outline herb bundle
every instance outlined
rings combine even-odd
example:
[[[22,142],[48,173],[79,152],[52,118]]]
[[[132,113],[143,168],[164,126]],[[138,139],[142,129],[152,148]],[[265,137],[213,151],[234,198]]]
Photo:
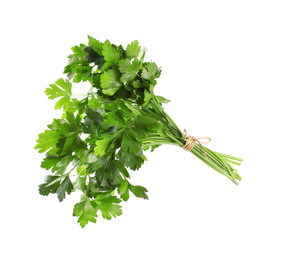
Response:
[[[148,149],[152,151],[163,144],[170,144],[182,147],[188,146],[187,141],[193,141],[190,152],[213,169],[224,175],[237,185],[241,178],[232,164],[240,165],[241,159],[213,151],[203,146],[198,140],[182,132],[164,110],[163,104],[170,101],[154,94],[154,88],[161,73],[161,69],[153,62],[144,62],[145,50],[141,48],[136,40],[129,44],[125,49],[120,45],[111,44],[108,40],[103,43],[89,36],[88,45],[82,44],[72,47],[73,53],[68,56],[69,64],[63,69],[68,79],[61,78],[47,88],[45,92],[49,99],[56,99],[55,109],[63,109],[62,117],[53,121],[44,132],[40,133],[35,148],[46,155],[42,162],[41,167],[52,172],[39,187],[39,193],[44,196],[55,193],[60,201],[64,200],[66,195],[77,190],[82,190],[81,201],[74,205],[73,215],[78,217],[78,221],[83,228],[89,221],[96,222],[97,214],[100,211],[103,218],[110,219],[122,214],[120,202],[129,200],[130,193],[144,199],[148,199],[146,187],[131,184],[129,170],[138,170],[147,159],[143,152]],[[90,82],[90,89],[86,94],[72,95],[72,80],[74,83],[85,82]]]

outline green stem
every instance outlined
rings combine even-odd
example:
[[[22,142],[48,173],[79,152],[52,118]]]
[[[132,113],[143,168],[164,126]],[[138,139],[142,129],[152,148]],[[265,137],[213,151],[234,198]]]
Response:
[[[231,156],[216,152],[216,154],[217,154],[225,158],[226,158],[238,161],[243,162],[243,159],[237,157]]]
[[[243,159],[237,157],[231,156],[216,152],[212,151],[208,148],[204,147],[207,157],[205,157],[205,154],[200,144],[196,144],[190,152],[206,164],[218,172],[224,175],[237,185],[238,185],[237,179],[239,181],[242,179],[237,170],[232,167],[230,163],[240,165]],[[147,137],[144,141],[147,145],[172,144],[182,147],[185,143],[184,138],[185,137],[184,133],[180,131],[178,127],[175,123],[166,113],[161,105],[157,100],[155,96],[154,98],[150,100],[150,104],[152,109],[147,109],[147,113],[159,120],[166,126],[168,130],[166,138],[158,136],[152,135]]]
[[[87,94],[73,94],[70,96],[88,96],[89,98],[89,95]]]
[[[226,161],[232,164],[239,165],[240,167],[241,163],[233,161],[229,159],[227,159],[225,158]]]

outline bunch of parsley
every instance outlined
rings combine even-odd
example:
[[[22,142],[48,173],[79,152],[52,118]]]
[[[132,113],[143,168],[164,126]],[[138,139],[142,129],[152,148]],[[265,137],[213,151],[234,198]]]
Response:
[[[40,133],[35,148],[46,155],[42,162],[41,167],[52,172],[39,187],[40,194],[45,196],[51,193],[55,193],[60,201],[64,200],[66,195],[77,190],[82,190],[81,201],[74,205],[73,215],[78,217],[78,221],[83,228],[89,221],[96,222],[98,210],[102,213],[103,218],[110,219],[122,214],[120,202],[128,200],[131,193],[140,198],[148,199],[146,188],[131,184],[129,180],[130,176],[128,170],[138,170],[146,159],[143,151],[149,149],[153,150],[163,144],[172,144],[182,147],[185,143],[183,133],[169,116],[164,111],[162,104],[170,101],[154,94],[154,88],[161,73],[161,69],[153,62],[144,62],[145,50],[139,46],[138,41],[134,41],[125,48],[112,44],[108,40],[103,43],[89,36],[88,45],[81,44],[72,48],[73,54],[69,55],[69,64],[65,67],[64,72],[68,79],[61,78],[47,88],[45,92],[49,99],[57,99],[55,109],[63,109],[62,118],[54,119],[44,132]],[[205,147],[207,159],[204,154],[203,147],[196,143],[191,152],[205,163],[237,184],[241,178],[237,172],[229,163],[240,165],[241,159],[212,151]],[[88,81],[91,86],[87,94],[72,95],[72,82],[76,83]]]

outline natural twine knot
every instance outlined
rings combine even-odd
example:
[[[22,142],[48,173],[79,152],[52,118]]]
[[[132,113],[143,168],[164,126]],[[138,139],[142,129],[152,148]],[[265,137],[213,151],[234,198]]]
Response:
[[[206,159],[208,159],[204,148],[202,144],[206,144],[210,142],[212,140],[208,137],[200,137],[196,138],[193,136],[189,135],[185,129],[184,130],[185,135],[184,139],[186,143],[182,146],[183,149],[187,151],[191,151],[196,143],[197,141],[201,146],[205,155]],[[198,140],[200,139],[208,139],[208,141],[203,142]]]

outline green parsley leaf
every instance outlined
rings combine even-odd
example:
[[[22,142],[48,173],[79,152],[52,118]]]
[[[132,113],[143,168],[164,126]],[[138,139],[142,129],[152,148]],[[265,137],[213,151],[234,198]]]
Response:
[[[141,152],[137,154],[131,153],[122,149],[121,148],[117,154],[116,153],[116,158],[123,164],[133,170],[135,170],[139,169],[146,159],[146,158]]]
[[[141,186],[136,186],[129,184],[129,188],[132,193],[137,197],[145,199],[148,199],[148,197],[146,193],[147,191],[148,193],[147,189]]]
[[[101,195],[98,195],[95,200],[95,202],[100,210],[102,214],[103,218],[110,220],[113,216],[114,218],[121,215],[122,213],[121,206],[117,204],[121,202],[122,201],[115,196],[102,195],[104,194]]]
[[[120,81],[119,75],[115,69],[111,69],[106,71],[101,75],[100,79],[102,91],[105,94],[111,96],[117,92],[122,86],[122,84]]]
[[[103,45],[102,55],[103,55],[105,60],[112,63],[117,64],[121,56],[120,52],[107,40]]]
[[[80,58],[84,58],[84,57],[86,53],[84,52],[84,48],[87,46],[84,44],[80,44],[78,47],[77,45],[71,48],[76,57]]]
[[[142,75],[141,73],[142,78],[149,80],[150,80],[154,79],[156,71],[157,71],[157,67],[155,63],[154,62],[152,63],[147,63],[145,67],[143,67]]]
[[[114,163],[111,157],[103,157],[98,159],[99,162],[102,166],[98,169],[96,170],[96,174],[95,174],[97,182],[98,182],[101,187],[108,187],[115,184],[116,179],[119,174],[119,171],[117,167]]]
[[[170,101],[170,100],[163,98],[165,97],[160,96],[156,96],[158,102],[161,103],[169,103]]]
[[[130,60],[133,58],[137,58],[141,50],[141,48],[138,44],[138,41],[136,40],[134,41],[132,41],[131,44],[127,45],[126,52],[126,58]]]
[[[113,163],[117,166],[118,170],[122,173],[124,177],[129,178],[130,178],[129,172],[128,172],[126,168],[123,164],[116,160],[114,160]]]
[[[96,223],[97,213],[98,210],[100,210],[102,214],[103,218],[110,220],[112,217],[116,217],[121,215],[122,213],[121,206],[117,204],[121,202],[122,201],[115,196],[111,196],[106,194],[102,194],[97,196],[95,200],[91,200],[87,197],[83,198],[80,203],[75,204],[73,212],[73,215],[79,217],[78,221],[80,224],[82,228],[86,226],[87,225],[89,221]]]
[[[88,62],[89,63],[95,62],[93,63],[98,64],[99,64],[104,61],[104,57],[100,55],[94,50],[92,46],[87,46],[82,50],[87,53],[84,58],[84,61]]]
[[[92,46],[92,47],[95,51],[96,52],[100,55],[102,55],[103,48],[103,44],[99,41],[88,35],[89,42],[87,43]]]
[[[119,193],[121,198],[125,201],[127,201],[129,198],[129,183],[126,178],[125,180],[124,178],[124,180],[118,188],[118,193]]]
[[[127,60],[120,60],[119,63],[119,69],[122,74],[123,74],[120,79],[122,83],[128,83],[134,80],[138,73],[140,69],[140,61],[136,59],[135,58],[131,64],[130,60],[126,59]]]
[[[139,142],[137,138],[138,136],[136,132],[131,128],[127,129],[125,129],[123,133],[122,141],[121,146],[124,151],[128,151],[131,153],[137,154],[138,153],[141,151],[141,142]]]
[[[73,191],[80,190],[84,193],[86,189],[86,182],[87,176],[80,176],[76,178],[73,182]]]
[[[35,147],[35,149],[39,149],[39,153],[42,153],[48,150],[56,145],[60,137],[60,134],[56,131],[50,130],[48,129],[41,133],[37,136],[39,137],[36,142],[38,143]]]
[[[113,134],[104,134],[102,135],[102,139],[96,141],[96,146],[94,150],[96,155],[99,156],[104,156],[109,149],[109,148],[113,148],[118,140],[122,134],[123,130],[119,130]]]
[[[137,130],[139,134],[146,135],[149,133],[154,133],[158,131],[158,130],[162,128],[162,126],[161,122],[154,118],[147,116],[137,116],[135,120],[135,127]]]
[[[56,84],[50,84],[50,88],[46,88],[45,92],[49,99],[53,100],[54,99],[59,97],[63,97],[60,99],[59,99],[55,105],[55,109],[60,109],[64,106],[68,106],[66,105],[70,102],[70,98],[72,94],[71,92],[72,84],[67,79],[65,80],[61,78],[54,83]]]
[[[133,84],[134,88],[139,89],[140,88],[144,88],[145,86],[140,80],[136,80],[132,82],[134,83]]]
[[[111,66],[115,63],[109,62],[105,62],[103,66],[102,65],[101,73],[103,73],[111,67],[113,67]]]
[[[155,79],[159,77],[161,73],[161,69],[157,67],[155,63],[153,62],[148,62],[150,63],[145,63],[143,67],[142,74],[141,72],[141,77],[146,80],[149,80],[154,87],[157,83]]]
[[[65,198],[65,193],[70,194],[73,188],[72,182],[70,180],[68,176],[66,176],[57,189],[58,198],[60,202],[64,200]]]
[[[83,154],[81,159],[80,159],[82,163],[89,164],[96,162],[98,159],[96,155],[95,155],[93,151],[92,153],[89,149],[88,151],[84,151],[84,154]]]
[[[148,199],[148,197],[146,193],[148,192],[147,189],[141,186],[135,186],[129,183],[127,179],[124,179],[118,188],[118,193],[119,193],[121,198],[125,201],[127,201],[129,198],[129,190],[137,197],[145,199]]]
[[[94,111],[87,106],[86,107],[85,111],[87,116],[92,120],[92,124],[97,128],[98,132],[99,132],[103,123],[103,118],[101,114],[97,112]]]
[[[149,103],[149,102],[153,97],[153,93],[152,93],[146,89],[144,91],[144,101],[143,106],[147,107]]]
[[[80,203],[75,204],[73,212],[73,215],[79,217],[78,221],[80,224],[83,229],[86,225],[87,225],[89,221],[96,223],[97,213],[98,209],[97,204],[93,201],[92,201],[87,197],[86,197],[82,199]]]
[[[44,183],[40,185],[39,186],[39,193],[44,196],[46,196],[50,194],[51,193],[56,193],[57,190],[59,186],[59,181],[56,180],[59,180],[60,176],[57,176],[47,175]]]
[[[135,106],[131,104],[128,102],[124,102],[125,106],[135,115],[137,116],[141,115],[140,109],[139,109]]]
[[[56,166],[61,159],[62,158],[56,157],[58,156],[48,154],[43,160],[41,164],[41,167],[47,170],[53,169],[52,170],[52,172],[54,172],[56,168]]]
[[[67,168],[71,161],[72,162],[75,158],[75,156],[71,155],[67,155],[63,157],[60,160],[53,169],[53,172],[57,171],[56,172],[57,175],[61,175],[64,174]]]
[[[66,137],[60,138],[57,144],[55,145],[59,148],[57,153],[62,156],[62,155],[71,154],[72,154],[73,151],[75,147],[76,139],[78,137],[78,133],[73,133]]]

